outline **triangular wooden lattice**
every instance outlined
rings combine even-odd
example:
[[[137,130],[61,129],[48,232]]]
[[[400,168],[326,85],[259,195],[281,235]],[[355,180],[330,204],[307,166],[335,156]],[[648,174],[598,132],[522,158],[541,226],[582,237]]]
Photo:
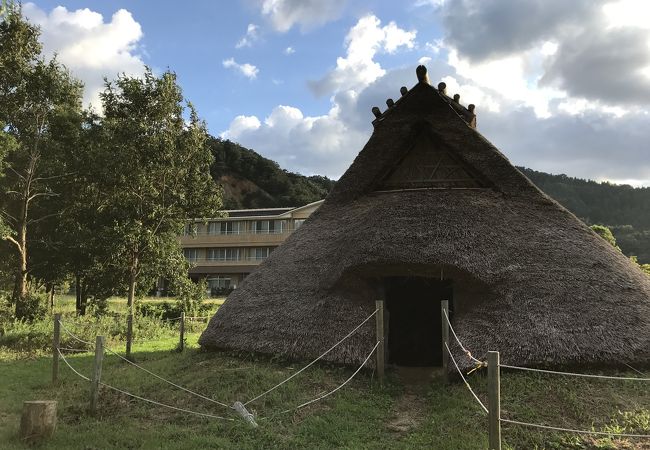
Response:
[[[461,188],[480,188],[484,185],[476,176],[472,175],[472,170],[456,158],[450,152],[439,145],[434,145],[428,137],[422,136],[417,141],[415,145],[388,175],[378,189],[381,190],[436,188],[440,189]]]

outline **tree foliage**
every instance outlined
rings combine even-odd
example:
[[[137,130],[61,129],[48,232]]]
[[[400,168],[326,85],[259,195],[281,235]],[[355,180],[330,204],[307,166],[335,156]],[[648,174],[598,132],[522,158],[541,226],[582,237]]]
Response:
[[[210,138],[209,145],[214,158],[214,163],[211,169],[212,176],[217,180],[222,180],[224,176],[235,178],[235,182],[252,185],[253,189],[246,187],[241,196],[226,192],[224,202],[226,209],[281,207],[300,206],[325,198],[334,185],[334,181],[322,176],[314,176],[308,177],[284,170],[275,162],[263,157],[255,152],[230,141],[217,138]]]
[[[65,142],[70,130],[78,126],[81,109],[81,84],[70,76],[67,70],[54,59],[47,61],[41,57],[41,47],[38,41],[39,30],[22,17],[20,6],[11,5],[5,18],[0,21],[0,124],[4,124],[2,137],[0,143],[3,147],[4,161],[3,177],[0,181],[0,211],[3,221],[1,229],[3,239],[11,244],[17,256],[16,279],[13,298],[18,316],[22,316],[22,308],[27,302],[29,273],[28,261],[30,256],[31,232],[36,225],[56,215],[47,201],[58,194],[53,187],[56,179],[65,175],[57,171],[59,160],[59,149],[71,142]]]

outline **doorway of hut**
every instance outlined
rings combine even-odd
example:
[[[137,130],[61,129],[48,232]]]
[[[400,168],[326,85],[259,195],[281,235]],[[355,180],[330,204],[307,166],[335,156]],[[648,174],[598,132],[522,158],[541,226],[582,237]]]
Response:
[[[453,289],[452,280],[442,280],[423,277],[388,277],[384,279],[386,308],[388,316],[388,329],[387,333],[388,347],[388,363],[399,366],[420,367],[442,366],[441,306],[440,301],[448,299],[450,311],[453,311]]]

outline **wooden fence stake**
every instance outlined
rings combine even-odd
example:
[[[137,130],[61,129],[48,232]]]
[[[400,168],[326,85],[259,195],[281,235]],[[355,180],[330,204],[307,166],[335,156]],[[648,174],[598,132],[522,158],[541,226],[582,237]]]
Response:
[[[97,336],[96,338],[94,363],[91,381],[90,398],[90,412],[94,414],[97,409],[101,378],[102,366],[104,351],[104,343],[105,341],[104,336]]]
[[[448,367],[449,361],[449,352],[448,348],[449,344],[449,324],[447,318],[449,315],[448,300],[441,300],[441,323],[442,345],[442,357],[443,377],[448,380],[449,376]]]
[[[133,332],[133,315],[130,313],[127,317],[127,322],[126,345],[126,358],[130,360],[132,360],[131,355],[132,346]]]
[[[181,313],[179,326],[180,332],[179,350],[181,353],[184,349],[184,344],[185,324],[185,313],[183,310]]]
[[[52,436],[55,432],[57,421],[57,401],[25,401],[23,404],[23,409],[20,424],[20,437],[23,442],[30,444],[40,442]]]
[[[59,365],[59,359],[60,337],[60,325],[61,313],[54,314],[54,323],[53,346],[53,353],[52,376],[52,383],[56,383],[58,381]]]
[[[488,351],[488,408],[489,430],[489,450],[501,450],[500,406],[500,379],[499,352],[493,351]]]
[[[382,387],[384,382],[385,360],[385,346],[384,323],[384,300],[376,300],[376,307],[377,311],[376,316],[376,337],[377,341],[381,341],[381,344],[377,347],[376,356],[376,361],[377,373],[380,385]]]

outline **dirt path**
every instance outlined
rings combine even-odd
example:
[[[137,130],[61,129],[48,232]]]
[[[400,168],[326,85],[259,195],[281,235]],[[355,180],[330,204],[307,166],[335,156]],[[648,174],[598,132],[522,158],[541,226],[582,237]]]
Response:
[[[393,415],[386,424],[386,428],[397,433],[405,433],[417,427],[424,418],[427,404],[426,394],[427,390],[434,378],[440,376],[439,372],[440,368],[429,368],[399,367],[397,370],[398,375],[404,387],[404,392],[395,404]]]

